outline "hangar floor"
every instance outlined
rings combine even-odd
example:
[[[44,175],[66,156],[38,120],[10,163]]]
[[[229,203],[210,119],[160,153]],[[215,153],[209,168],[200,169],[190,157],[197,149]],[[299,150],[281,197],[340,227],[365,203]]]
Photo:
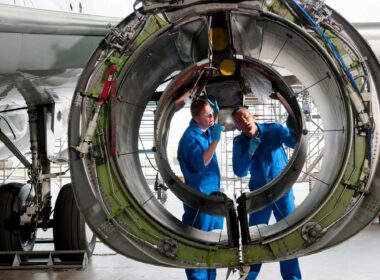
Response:
[[[319,280],[324,279],[335,280],[339,280],[343,279],[348,280],[371,280],[380,279],[380,224],[376,221],[354,237],[340,245],[320,253],[300,258],[303,279],[310,280]],[[94,254],[85,270],[6,270],[0,271],[0,280],[14,280],[18,279],[43,280],[60,280],[67,279],[74,280],[81,279],[102,280],[106,279],[119,280],[152,279],[179,280],[186,279],[183,269],[165,268],[138,263],[116,253],[98,241]],[[272,280],[281,279],[279,272],[279,267],[277,263],[270,263],[264,265],[258,280]],[[219,269],[217,279],[226,279],[227,269]],[[232,280],[239,278],[237,272],[228,278]]]

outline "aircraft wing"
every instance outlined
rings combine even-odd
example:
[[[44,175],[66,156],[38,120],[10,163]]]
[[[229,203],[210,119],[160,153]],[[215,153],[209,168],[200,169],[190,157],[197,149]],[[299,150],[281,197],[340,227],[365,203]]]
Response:
[[[55,103],[55,107],[52,127],[50,131],[55,138],[66,135],[69,106],[75,86],[83,68],[94,50],[109,31],[111,27],[116,25],[121,19],[113,18],[44,10],[4,5],[0,5],[0,64],[0,94],[1,98],[0,107],[1,116],[0,123],[0,128],[22,151],[29,152],[30,146],[28,120],[26,106],[49,103]],[[0,148],[0,159],[6,159],[13,154],[1,143]],[[52,157],[55,151],[50,151]],[[50,143],[51,149],[54,144]]]
[[[115,26],[121,19],[113,18],[43,10],[12,6],[8,5],[0,5],[0,34],[2,42],[0,47],[1,59],[0,73],[13,73],[17,71],[63,70],[73,68],[82,68],[88,60],[90,55],[108,32],[110,26]]]
[[[353,25],[369,44],[374,52],[377,58],[380,60],[380,22],[362,22],[358,23],[353,23]]]

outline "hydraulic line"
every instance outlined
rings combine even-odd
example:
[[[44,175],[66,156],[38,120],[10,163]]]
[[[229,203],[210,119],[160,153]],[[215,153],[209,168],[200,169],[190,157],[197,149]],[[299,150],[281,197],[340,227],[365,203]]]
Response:
[[[337,50],[330,40],[324,33],[318,23],[315,22],[315,21],[307,11],[295,0],[284,0],[284,2],[290,1],[307,20],[312,26],[317,33],[321,36],[333,53],[335,57],[343,69],[343,70],[350,81],[352,85],[358,94],[360,95],[361,93],[360,89],[353,77],[350,71]]]
[[[80,144],[79,146],[75,147],[76,150],[80,152],[81,155],[86,154],[88,153],[97,125],[98,117],[99,119],[100,110],[103,105],[107,99],[110,91],[112,81],[115,73],[116,73],[117,69],[115,65],[111,65],[101,94],[95,108],[93,117],[89,124],[88,125],[84,138]]]

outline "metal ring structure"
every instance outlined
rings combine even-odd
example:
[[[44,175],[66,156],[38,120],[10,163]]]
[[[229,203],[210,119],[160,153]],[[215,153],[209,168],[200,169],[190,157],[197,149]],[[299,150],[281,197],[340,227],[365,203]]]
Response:
[[[135,11],[110,32],[94,53],[83,72],[74,94],[69,123],[70,167],[75,196],[87,223],[101,240],[120,253],[139,261],[156,265],[187,268],[238,267],[249,264],[281,260],[317,252],[335,245],[353,236],[373,220],[380,210],[380,178],[378,140],[380,73],[379,64],[371,49],[351,25],[335,12],[317,21],[318,16],[331,9],[318,1],[310,8],[311,2],[299,7],[292,1],[199,1],[187,0],[173,5],[166,1],[144,1],[144,8]],[[303,159],[296,160],[301,152],[296,151],[281,176],[263,188],[263,192],[246,193],[237,199],[237,211],[232,200],[224,195],[210,197],[195,192],[177,178],[166,161],[166,146],[171,117],[174,113],[173,105],[181,89],[194,82],[194,73],[191,69],[202,68],[205,60],[210,59],[208,28],[210,17],[222,14],[229,29],[229,43],[233,48],[232,56],[235,61],[251,64],[255,61],[257,67],[275,73],[279,68],[287,70],[306,88],[321,116],[324,133],[324,153],[322,165],[314,188],[293,214],[275,224],[261,227],[237,229],[260,202],[265,204],[283,193],[274,187],[277,182],[296,170],[301,171]],[[181,199],[194,207],[225,217],[227,221],[227,234],[204,232],[184,224],[167,211],[155,197],[142,171],[139,141],[143,131],[144,113],[149,110],[154,102],[155,139],[154,150],[157,166],[168,186],[176,184],[185,190]],[[307,137],[301,135],[304,120],[301,111],[296,114],[298,133],[298,150],[302,150],[302,146]],[[172,75],[177,75],[163,93],[156,90]],[[290,188],[295,178],[280,182],[281,188],[286,182]],[[288,95],[302,96],[306,90]],[[317,31],[322,28],[325,38]],[[245,237],[239,242],[239,234]],[[274,78],[273,83],[282,84]]]
[[[218,198],[203,195],[185,184],[173,173],[168,162],[166,150],[172,118],[178,106],[178,97],[184,91],[183,87],[187,85],[189,81],[195,80],[200,72],[207,67],[208,59],[189,67],[176,76],[163,94],[157,107],[155,115],[156,126],[155,135],[156,162],[160,171],[161,175],[168,184],[169,188],[175,193],[177,197],[193,208],[212,214],[226,217],[228,212],[229,205],[233,203],[231,199],[221,197],[218,203],[213,202]],[[301,169],[294,166],[303,166],[305,161],[306,155],[305,138],[302,132],[303,123],[301,110],[292,90],[277,72],[272,68],[248,57],[236,58],[236,64],[243,64],[248,67],[260,69],[269,76],[281,91],[277,96],[296,120],[297,140],[298,144],[287,168],[278,178],[257,191],[251,192],[248,197],[240,198],[239,202],[246,205],[247,211],[250,213],[265,208],[266,205],[279,198],[289,189],[299,176]],[[212,83],[211,79],[207,82]]]

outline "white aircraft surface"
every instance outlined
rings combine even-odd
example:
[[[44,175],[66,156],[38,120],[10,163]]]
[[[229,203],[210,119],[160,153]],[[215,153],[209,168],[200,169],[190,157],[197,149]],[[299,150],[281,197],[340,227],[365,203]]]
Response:
[[[302,1],[302,6],[293,0],[269,1],[210,1],[215,3],[191,0],[177,2],[146,0],[115,28],[120,18],[80,14],[97,10],[94,1],[41,2],[39,7],[26,0],[25,7],[0,4],[0,97],[0,138],[4,144],[0,149],[0,158],[17,157],[29,171],[29,183],[10,182],[0,187],[0,221],[8,221],[0,226],[0,251],[29,251],[33,249],[37,228],[53,228],[56,250],[86,250],[90,256],[94,248],[95,238],[85,225],[85,221],[102,241],[118,252],[141,262],[170,267],[227,267],[240,269],[254,262],[267,262],[314,253],[341,243],[358,232],[378,215],[380,204],[378,153],[379,90],[380,22],[358,22],[354,25],[371,46],[372,50],[347,20],[319,1]],[[220,61],[227,58],[233,60],[238,69],[243,66],[261,72],[279,92],[276,97],[297,125],[297,146],[286,169],[261,192],[248,192],[235,199],[224,195],[209,197],[194,191],[182,182],[168,162],[170,134],[179,113],[174,108],[182,93],[202,81],[207,92],[218,100],[226,115],[236,105],[253,105],[240,98],[238,91],[249,97],[249,91],[239,83],[250,78],[238,71],[228,78],[218,72]],[[247,228],[246,214],[260,209],[283,194],[300,176],[307,154],[306,118],[310,115],[301,107],[307,96],[314,106],[324,133],[324,153],[315,187],[292,215],[277,223],[257,228]],[[164,208],[156,197],[165,188],[170,189],[179,199],[193,208],[226,217],[226,231],[206,233],[186,225]],[[52,205],[50,179],[61,174],[51,174],[51,163],[64,158],[54,150],[55,140],[66,132],[68,123],[70,165],[72,182],[60,190],[55,206]],[[209,42],[210,30],[216,27],[228,30],[226,50],[214,50]],[[151,155],[159,174],[152,184],[142,170],[141,161]],[[141,139],[146,133],[153,137],[153,149],[144,147]],[[147,119],[154,119],[154,130],[142,126]],[[219,91],[225,87],[235,93],[227,97]],[[39,10],[47,5],[55,11]],[[14,261],[3,256],[2,262]],[[54,219],[49,218],[54,207]]]
[[[7,159],[11,156],[16,156],[29,172],[29,183],[10,182],[1,187],[0,197],[2,208],[0,215],[2,222],[11,219],[11,223],[15,225],[16,229],[3,224],[0,230],[0,251],[31,251],[34,245],[37,228],[49,228],[54,227],[55,245],[57,249],[86,249],[88,254],[91,255],[95,242],[93,235],[86,235],[85,223],[76,206],[70,184],[62,188],[54,207],[51,200],[51,179],[64,174],[52,174],[50,167],[53,161],[67,161],[67,153],[57,154],[55,147],[56,139],[66,135],[69,110],[72,94],[83,67],[91,54],[113,25],[114,27],[120,19],[58,11],[54,11],[0,4],[1,28],[0,26],[1,50],[0,84],[1,92],[1,114],[0,137],[3,143],[0,148],[1,159]],[[65,214],[76,218],[70,223],[64,222]],[[5,256],[3,262],[13,261],[13,257]],[[55,218],[51,220],[50,215],[55,207]],[[73,240],[71,240],[67,229],[72,229]],[[17,218],[11,218],[13,211],[17,214]],[[50,3],[47,7],[54,6],[52,1],[45,1]],[[19,205],[15,211],[11,209],[18,203]]]

